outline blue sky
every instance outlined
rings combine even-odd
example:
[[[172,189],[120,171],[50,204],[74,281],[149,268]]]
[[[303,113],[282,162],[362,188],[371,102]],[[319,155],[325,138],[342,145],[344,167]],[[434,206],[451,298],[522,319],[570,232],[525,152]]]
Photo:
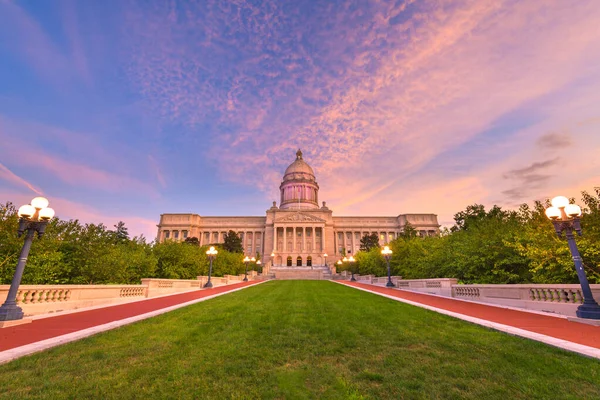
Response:
[[[321,186],[320,196],[337,215],[392,215],[422,212],[437,213],[442,224],[451,224],[453,214],[474,203],[510,207],[559,194],[577,197],[580,191],[600,186],[600,29],[600,9],[595,1],[396,1],[165,1],[0,1],[0,200],[22,204],[39,193],[48,197],[60,217],[112,225],[123,219],[133,233],[153,238],[160,213],[193,212],[202,215],[262,215],[276,198],[283,171],[301,147]]]

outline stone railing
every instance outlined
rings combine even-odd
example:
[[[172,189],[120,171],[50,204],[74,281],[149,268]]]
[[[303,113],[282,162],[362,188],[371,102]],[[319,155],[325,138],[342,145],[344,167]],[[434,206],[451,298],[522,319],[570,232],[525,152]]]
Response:
[[[580,285],[576,284],[476,284],[467,285],[458,284],[456,279],[448,278],[434,279],[398,280],[394,282],[399,289],[408,290],[480,302],[561,314],[574,317],[577,306],[583,302]],[[596,301],[600,301],[600,285],[591,285],[593,295]],[[384,277],[373,278],[373,284],[382,284]]]
[[[157,279],[152,278],[142,279],[142,285],[20,285],[16,299],[18,304],[27,316],[59,312],[82,308],[122,303],[147,298],[202,289],[208,277],[198,277],[199,279],[191,280]],[[213,277],[212,281],[215,286],[237,283],[241,281],[244,275],[240,276]],[[4,302],[8,293],[9,285],[0,285],[0,305]]]
[[[66,310],[106,304],[125,302],[138,298],[145,298],[148,294],[148,287],[144,285],[21,285],[16,296],[17,304],[22,308],[26,315],[34,315],[53,312],[58,312]],[[0,301],[4,302],[8,293],[9,285],[0,285]]]
[[[197,280],[185,280],[167,279],[145,278],[142,281],[142,286],[147,288],[147,297],[154,297],[169,294],[177,293],[194,290],[201,288],[201,282]]]

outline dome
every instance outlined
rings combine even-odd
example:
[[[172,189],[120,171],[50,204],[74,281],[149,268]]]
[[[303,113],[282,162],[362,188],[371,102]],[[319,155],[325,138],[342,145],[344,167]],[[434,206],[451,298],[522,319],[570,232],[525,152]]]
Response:
[[[316,181],[313,169],[303,160],[302,153],[299,149],[296,153],[296,160],[288,166],[284,173],[283,180],[280,186],[281,198],[280,208],[284,210],[287,209],[318,209],[318,193],[319,187]]]
[[[283,179],[285,181],[295,179],[304,179],[315,180],[314,170],[303,160],[301,150],[298,150],[296,154],[296,159],[293,163],[289,165],[285,171]]]

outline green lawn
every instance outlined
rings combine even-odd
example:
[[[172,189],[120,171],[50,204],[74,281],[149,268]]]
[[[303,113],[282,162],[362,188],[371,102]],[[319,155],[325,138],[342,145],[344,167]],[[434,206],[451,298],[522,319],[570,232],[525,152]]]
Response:
[[[272,398],[285,399],[323,398],[356,399],[440,398],[473,399],[600,399],[600,362],[534,342],[507,335],[374,295],[325,281],[279,281],[270,282],[178,310],[0,366],[0,398],[95,399],[211,398],[220,399]]]

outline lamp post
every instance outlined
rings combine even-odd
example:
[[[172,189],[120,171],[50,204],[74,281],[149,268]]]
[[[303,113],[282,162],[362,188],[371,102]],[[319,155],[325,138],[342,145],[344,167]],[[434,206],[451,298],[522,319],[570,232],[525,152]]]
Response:
[[[257,268],[257,272],[261,272],[263,271],[258,271],[258,268],[259,270],[261,264],[262,264],[261,260],[257,260],[256,262]]]
[[[326,268],[327,266],[327,260],[328,254],[324,253],[326,254],[323,254],[323,255],[325,262],[324,261]]]
[[[578,235],[582,234],[580,222],[581,211],[580,207],[575,204],[569,204],[569,200],[563,196],[558,196],[551,200],[552,206],[545,210],[546,216],[551,219],[557,234],[561,238],[563,232],[565,232],[569,247],[581,287],[584,299],[583,303],[577,309],[576,314],[578,318],[596,319],[600,319],[600,307],[593,297],[585,272],[582,260],[577,247],[573,233],[574,230]]]
[[[395,287],[394,283],[391,280],[390,262],[391,254],[394,252],[388,247],[390,246],[384,246],[384,250],[381,250],[381,254],[383,255],[386,260],[387,266],[388,282],[386,283],[386,287]]]
[[[44,233],[49,220],[54,216],[54,210],[48,207],[49,201],[43,197],[36,197],[31,201],[31,205],[24,205],[19,208],[18,213],[19,218],[18,237],[21,237],[25,232],[25,240],[20,253],[19,259],[11,284],[6,300],[0,308],[0,321],[6,321],[19,320],[23,318],[23,312],[21,308],[16,305],[16,298],[30,249],[36,232],[40,239]]]
[[[215,248],[211,246],[209,250],[206,253],[209,259],[209,263],[210,263],[209,267],[209,271],[208,280],[204,286],[205,288],[209,288],[213,287],[211,280],[212,269],[213,261],[216,256],[218,252]]]
[[[348,258],[344,257],[342,261],[344,262],[348,262],[350,263],[351,275],[351,280],[349,281],[356,281],[355,277],[354,276],[354,269],[353,265],[356,260],[355,260],[353,256],[351,256]]]
[[[247,275],[248,265],[249,261],[250,263],[250,259],[247,255],[243,260],[243,261],[245,264],[245,279],[244,277],[243,281],[248,281]]]
[[[270,256],[271,258],[271,266],[274,266],[275,255],[274,251],[273,251]]]

